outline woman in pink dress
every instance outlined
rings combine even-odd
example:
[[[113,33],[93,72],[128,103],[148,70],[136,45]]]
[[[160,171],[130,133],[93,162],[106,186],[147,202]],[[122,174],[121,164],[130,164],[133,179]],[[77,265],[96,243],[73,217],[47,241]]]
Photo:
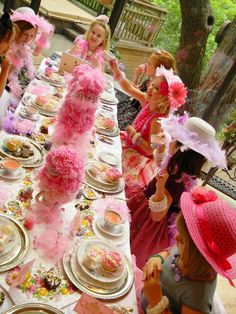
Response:
[[[183,191],[190,191],[193,186],[197,184],[197,180],[200,176],[201,169],[206,159],[216,166],[224,168],[226,165],[224,152],[219,147],[215,139],[215,130],[207,123],[201,119],[195,117],[187,118],[186,116],[182,117],[178,117],[170,116],[169,118],[161,120],[161,125],[164,132],[173,140],[178,141],[177,147],[172,157],[168,160],[164,160],[160,167],[164,170],[160,170],[156,177],[148,184],[147,188],[132,197],[126,202],[131,212],[131,252],[136,256],[137,266],[142,268],[149,256],[168,248],[174,245],[175,225],[175,220],[176,214],[180,211],[179,206],[179,200]]]
[[[110,64],[114,77],[114,79],[118,81],[121,87],[133,97],[139,101],[142,107],[140,112],[132,124],[128,126],[125,132],[121,132],[122,146],[122,160],[123,172],[126,184],[126,195],[129,197],[131,193],[145,186],[154,176],[154,172],[156,165],[153,159],[153,149],[151,143],[151,137],[153,134],[157,134],[161,131],[161,127],[158,121],[159,118],[167,117],[170,111],[175,110],[185,102],[186,94],[186,89],[178,76],[173,73],[173,70],[167,70],[162,66],[157,69],[156,76],[150,83],[146,93],[142,92],[126,79],[124,73],[120,71],[116,60],[111,60]]]

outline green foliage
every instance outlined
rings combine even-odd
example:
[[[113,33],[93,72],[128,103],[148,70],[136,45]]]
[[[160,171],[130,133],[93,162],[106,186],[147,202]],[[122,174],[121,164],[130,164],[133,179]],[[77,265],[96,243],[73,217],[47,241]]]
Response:
[[[152,2],[156,3],[159,6],[168,10],[169,12],[162,27],[157,39],[157,46],[170,52],[175,55],[178,48],[180,34],[181,28],[181,15],[180,8],[178,0],[153,0]],[[212,33],[209,35],[206,49],[206,53],[204,61],[204,65],[206,65],[210,59],[217,45],[215,42],[215,36],[218,31],[221,27],[224,22],[228,20],[232,20],[236,14],[236,0],[210,0],[213,10],[214,14],[215,22]]]

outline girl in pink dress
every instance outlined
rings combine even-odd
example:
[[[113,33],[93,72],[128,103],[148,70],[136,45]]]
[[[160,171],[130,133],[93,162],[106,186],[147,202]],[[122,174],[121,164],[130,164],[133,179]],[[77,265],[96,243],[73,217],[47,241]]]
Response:
[[[104,65],[105,51],[109,50],[110,44],[110,28],[108,24],[109,19],[106,15],[101,15],[96,18],[96,20],[89,25],[89,28],[85,35],[85,40],[79,36],[75,39],[73,48],[70,51],[70,53],[93,64],[94,67],[98,67],[102,69]]]
[[[157,75],[150,83],[146,93],[142,92],[126,79],[124,73],[120,71],[116,60],[111,60],[110,64],[114,77],[119,83],[123,89],[140,102],[142,109],[134,121],[133,124],[128,126],[125,132],[121,132],[122,146],[122,162],[124,177],[126,184],[126,193],[127,197],[147,184],[154,176],[154,172],[156,165],[153,159],[153,149],[151,145],[151,136],[154,134],[158,134],[161,130],[161,126],[157,119],[168,116],[169,112],[175,110],[185,102],[186,94],[186,90],[183,83],[177,75],[174,75],[173,70],[167,70],[162,66],[157,69]]]
[[[169,118],[160,120],[162,128],[169,138],[179,142],[176,151],[169,161],[165,159],[161,165],[164,170],[159,171],[156,177],[148,184],[147,188],[132,197],[126,202],[131,212],[131,251],[136,257],[138,267],[142,268],[150,255],[168,248],[174,245],[175,225],[175,219],[176,215],[179,211],[179,199],[184,191],[190,191],[197,182],[197,178],[200,177],[200,172],[203,165],[206,160],[211,161],[214,166],[224,168],[226,165],[224,152],[219,147],[215,139],[215,131],[207,122],[195,117],[187,118],[186,116],[182,117],[178,117],[170,116]]]

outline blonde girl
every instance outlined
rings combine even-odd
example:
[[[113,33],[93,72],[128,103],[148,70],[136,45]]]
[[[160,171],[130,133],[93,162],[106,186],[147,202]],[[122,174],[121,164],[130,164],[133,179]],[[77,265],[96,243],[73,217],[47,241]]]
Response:
[[[97,16],[96,20],[91,23],[88,30],[85,35],[85,38],[83,39],[79,36],[74,40],[74,45],[70,51],[70,53],[89,62],[93,64],[94,67],[98,67],[101,69],[103,68],[105,56],[105,51],[108,51],[110,47],[110,28],[108,24],[109,19],[106,15],[102,15],[98,17]]]

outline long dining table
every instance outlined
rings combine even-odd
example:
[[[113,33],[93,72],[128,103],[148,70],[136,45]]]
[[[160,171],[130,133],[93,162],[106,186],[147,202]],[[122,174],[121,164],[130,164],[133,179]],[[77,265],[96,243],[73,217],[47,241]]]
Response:
[[[40,227],[39,226],[34,230],[28,231],[24,228],[24,235],[29,241],[27,251],[19,264],[14,262],[13,269],[5,270],[0,268],[0,288],[5,292],[5,300],[3,304],[0,308],[1,313],[14,306],[25,303],[39,303],[47,304],[59,309],[65,314],[77,313],[73,310],[83,291],[89,294],[87,290],[80,289],[73,284],[64,271],[66,260],[64,256],[55,266],[50,259],[45,258],[39,250],[35,249],[34,242],[35,238]],[[114,244],[112,240],[98,234],[94,227],[94,220],[96,216],[96,207],[92,206],[96,202],[112,198],[125,204],[125,194],[122,188],[120,192],[112,194],[96,191],[97,200],[92,201],[86,198],[83,193],[84,184],[75,199],[71,202],[64,205],[61,214],[63,222],[63,230],[68,231],[75,216],[80,208],[82,217],[82,226],[83,232],[78,233],[75,237],[71,238],[73,245],[77,245],[82,240],[94,237],[108,243],[108,245],[116,245],[119,251],[123,253],[127,259],[132,274],[127,292],[121,296],[116,298],[99,298],[101,302],[110,306],[116,306],[125,313],[138,313],[136,301],[136,294],[134,282],[134,274],[130,249],[129,234],[129,223],[128,219],[124,222],[125,234],[121,241]],[[26,163],[23,166],[22,175],[14,180],[9,180],[0,175],[1,196],[0,197],[0,214],[7,215],[12,214],[9,201],[20,207],[17,213],[13,213],[14,219],[22,226],[24,223],[25,214],[29,209],[39,191],[36,180],[37,170],[43,166],[48,152],[41,146],[39,140],[34,147],[39,155],[33,167]],[[118,169],[122,172],[121,157],[122,151],[119,132],[111,137],[101,135],[94,130],[93,135],[94,135],[88,155],[87,163],[100,161],[101,154],[109,152],[116,156],[118,163]],[[14,114],[21,116],[25,105],[32,98],[40,95],[40,90],[55,93],[55,87],[41,78],[39,74],[43,72],[47,64],[51,64],[56,71],[59,62],[46,57],[42,62],[37,72],[35,79],[31,81]],[[40,282],[36,286],[35,282],[39,281],[40,274],[48,271],[53,267],[58,268],[63,275],[63,278],[60,291],[53,293],[47,290],[43,284],[40,287]],[[35,123],[37,132],[42,129],[42,126],[48,128],[48,133],[46,136],[50,142],[50,137],[53,131],[56,117],[44,115],[39,113],[39,117]],[[9,286],[9,279],[14,278],[14,272],[17,267],[27,265],[28,269],[23,282],[20,286]],[[104,112],[111,113],[117,124],[117,105],[103,104],[101,100],[98,113],[100,109]],[[2,130],[0,133],[0,153],[2,152],[1,145],[10,136],[29,139],[23,135],[13,135]],[[25,199],[21,191],[32,190],[32,200]],[[59,89],[61,94],[60,104],[63,105],[63,101],[67,91],[66,84],[64,88]],[[109,78],[110,82],[113,80]]]

